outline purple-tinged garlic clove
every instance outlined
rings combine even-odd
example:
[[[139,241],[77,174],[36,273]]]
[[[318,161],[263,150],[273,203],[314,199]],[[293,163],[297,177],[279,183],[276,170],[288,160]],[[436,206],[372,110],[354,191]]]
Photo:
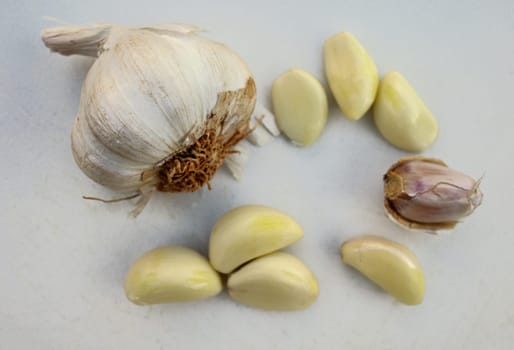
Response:
[[[420,157],[408,157],[401,159],[390,167],[384,177],[384,204],[389,217],[394,221],[402,226],[413,229],[418,229],[432,231],[451,229],[463,218],[469,215],[481,204],[482,194],[479,188],[480,182],[456,170],[449,168],[442,160]]]

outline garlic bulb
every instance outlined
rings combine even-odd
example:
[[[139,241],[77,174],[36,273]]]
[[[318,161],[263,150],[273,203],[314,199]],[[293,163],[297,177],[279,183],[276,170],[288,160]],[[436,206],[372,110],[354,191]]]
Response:
[[[255,105],[256,93],[255,84],[250,71],[240,57],[223,45],[199,36],[199,28],[190,25],[172,24],[139,28],[101,24],[89,27],[63,27],[48,29],[43,32],[42,39],[47,47],[64,55],[78,54],[97,57],[86,77],[81,94],[79,111],[74,123],[71,137],[73,154],[78,165],[91,179],[116,191],[142,194],[136,214],[143,208],[154,190],[168,192],[195,191],[207,184],[226,157],[236,152],[233,147],[250,133],[249,120]]]

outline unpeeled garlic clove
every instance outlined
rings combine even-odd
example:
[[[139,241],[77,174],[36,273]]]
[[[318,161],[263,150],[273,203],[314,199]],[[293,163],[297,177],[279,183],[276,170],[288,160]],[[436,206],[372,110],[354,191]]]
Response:
[[[378,84],[378,74],[376,66],[373,60],[365,49],[353,35],[347,32],[343,32],[333,36],[325,41],[324,48],[324,60],[326,76],[331,90],[340,108],[346,117],[352,120],[358,120],[363,116],[373,103],[376,95]]]
[[[231,210],[224,214],[213,227],[210,238],[209,247],[209,257],[212,264],[217,271],[224,273],[229,273],[246,262],[258,257],[280,249],[295,242],[303,237],[303,229],[296,221],[289,216],[275,209],[263,206],[253,205],[246,205]]]
[[[389,72],[381,81],[375,103],[373,108],[374,120],[379,131],[386,140],[395,146],[401,149],[412,152],[421,152],[430,146],[436,139],[438,132],[438,125],[436,120],[430,111],[405,78],[399,72]]]
[[[188,248],[176,246],[166,246],[149,251],[137,260],[130,269],[125,280],[125,290],[127,298],[132,302],[139,305],[167,303],[183,301],[189,301],[207,298],[218,294],[222,289],[222,283],[219,275],[211,266],[205,257]]]
[[[407,248],[400,244],[380,237],[370,236],[355,238],[345,242],[341,248],[341,253],[343,262],[353,267],[379,286],[399,301],[408,305],[416,305],[422,303],[425,290],[425,284],[423,272],[416,256]]]
[[[328,104],[326,94],[324,88],[316,78],[306,71],[299,69],[291,69],[279,77],[273,82],[272,91],[272,98],[273,108],[277,123],[279,127],[289,139],[299,146],[306,146],[311,144],[317,140],[321,134],[325,126],[328,113]]]
[[[229,295],[238,302],[254,307],[269,310],[299,310],[307,308],[318,298],[318,284],[313,274],[298,258],[283,252],[275,252],[252,261],[231,275],[228,280],[228,287]]]
[[[481,203],[483,196],[479,188],[479,182],[460,172],[450,168],[443,162],[437,159],[418,157],[406,157],[393,164],[384,176],[384,205],[389,216],[392,220],[405,227],[433,231],[452,228],[463,218],[471,214]]]

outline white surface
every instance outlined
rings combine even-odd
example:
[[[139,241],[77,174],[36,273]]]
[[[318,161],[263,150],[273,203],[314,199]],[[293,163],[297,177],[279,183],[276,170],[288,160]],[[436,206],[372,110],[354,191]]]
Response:
[[[512,104],[514,80],[514,3],[510,1],[368,1],[151,1],[3,1],[0,13],[0,155],[3,164],[0,176],[0,349],[410,349],[511,349],[514,342],[514,253],[514,230],[512,216],[514,153]],[[321,53],[322,41],[335,32],[348,29],[358,37],[377,62],[382,75],[393,68],[402,71],[440,121],[439,139],[425,154],[441,158],[454,167],[478,177],[485,173],[482,189],[485,195],[483,205],[453,232],[439,237],[402,231],[386,219],[382,209],[381,176],[390,164],[406,154],[388,145],[376,131],[369,116],[357,123],[344,119],[331,100],[331,114],[323,136],[312,148],[297,149],[281,138],[261,149],[252,148],[243,180],[238,184],[224,170],[216,175],[211,192],[156,196],[137,221],[128,216],[132,203],[108,205],[80,199],[83,194],[110,197],[114,194],[90,181],[75,165],[70,152],[69,132],[78,104],[81,83],[92,61],[86,58],[51,55],[38,38],[40,30],[55,23],[43,21],[45,14],[77,24],[106,21],[128,24],[149,24],[174,21],[192,23],[209,29],[209,36],[226,43],[245,57],[255,74],[261,100],[268,103],[271,81],[292,66],[303,67],[324,80]],[[164,244],[183,244],[206,252],[210,227],[225,210],[246,203],[266,204],[287,211],[305,227],[305,238],[288,250],[305,260],[318,277],[321,293],[318,301],[307,311],[292,313],[261,312],[234,303],[225,295],[198,303],[142,307],[127,302],[121,285],[131,262],[150,248]],[[424,304],[409,308],[397,303],[339,261],[340,242],[363,233],[379,234],[408,245],[418,256],[425,269],[427,290]]]

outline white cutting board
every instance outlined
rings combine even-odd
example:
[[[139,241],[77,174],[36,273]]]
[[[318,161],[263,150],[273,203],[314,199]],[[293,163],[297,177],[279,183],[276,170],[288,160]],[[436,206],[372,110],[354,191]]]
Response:
[[[0,14],[0,157],[3,166],[0,175],[0,349],[479,349],[511,349],[514,345],[514,229],[513,221],[514,119],[512,108],[514,85],[514,2],[506,1],[232,1],[24,1],[3,2]],[[483,180],[484,204],[451,233],[438,236],[404,231],[388,221],[383,212],[381,176],[391,163],[408,154],[391,147],[378,134],[369,116],[356,123],[343,118],[332,99],[328,124],[320,140],[310,148],[298,149],[281,137],[264,148],[251,148],[243,180],[237,183],[223,169],[212,182],[213,190],[193,194],[157,195],[137,220],[128,216],[132,202],[107,205],[81,199],[82,195],[109,197],[116,195],[89,180],[75,165],[71,155],[69,133],[78,105],[81,83],[93,60],[50,54],[38,38],[41,29],[57,24],[42,19],[49,15],[77,25],[103,21],[134,25],[174,22],[192,23],[208,29],[208,36],[223,42],[241,54],[255,73],[261,102],[268,104],[272,80],[290,67],[302,67],[320,78],[325,86],[321,50],[324,39],[341,30],[351,31],[369,51],[383,74],[392,69],[402,71],[441,123],[439,137],[425,155],[441,158],[454,167]],[[238,204],[264,204],[286,211],[305,228],[305,238],[288,249],[310,266],[320,282],[320,299],[307,311],[286,313],[260,311],[233,303],[225,293],[214,299],[194,303],[137,307],[126,300],[122,286],[125,273],[133,261],[148,249],[165,244],[183,244],[206,253],[210,228],[222,213]],[[339,245],[345,240],[364,233],[379,234],[407,245],[417,254],[425,270],[427,290],[424,303],[416,307],[403,306],[339,261]]]

